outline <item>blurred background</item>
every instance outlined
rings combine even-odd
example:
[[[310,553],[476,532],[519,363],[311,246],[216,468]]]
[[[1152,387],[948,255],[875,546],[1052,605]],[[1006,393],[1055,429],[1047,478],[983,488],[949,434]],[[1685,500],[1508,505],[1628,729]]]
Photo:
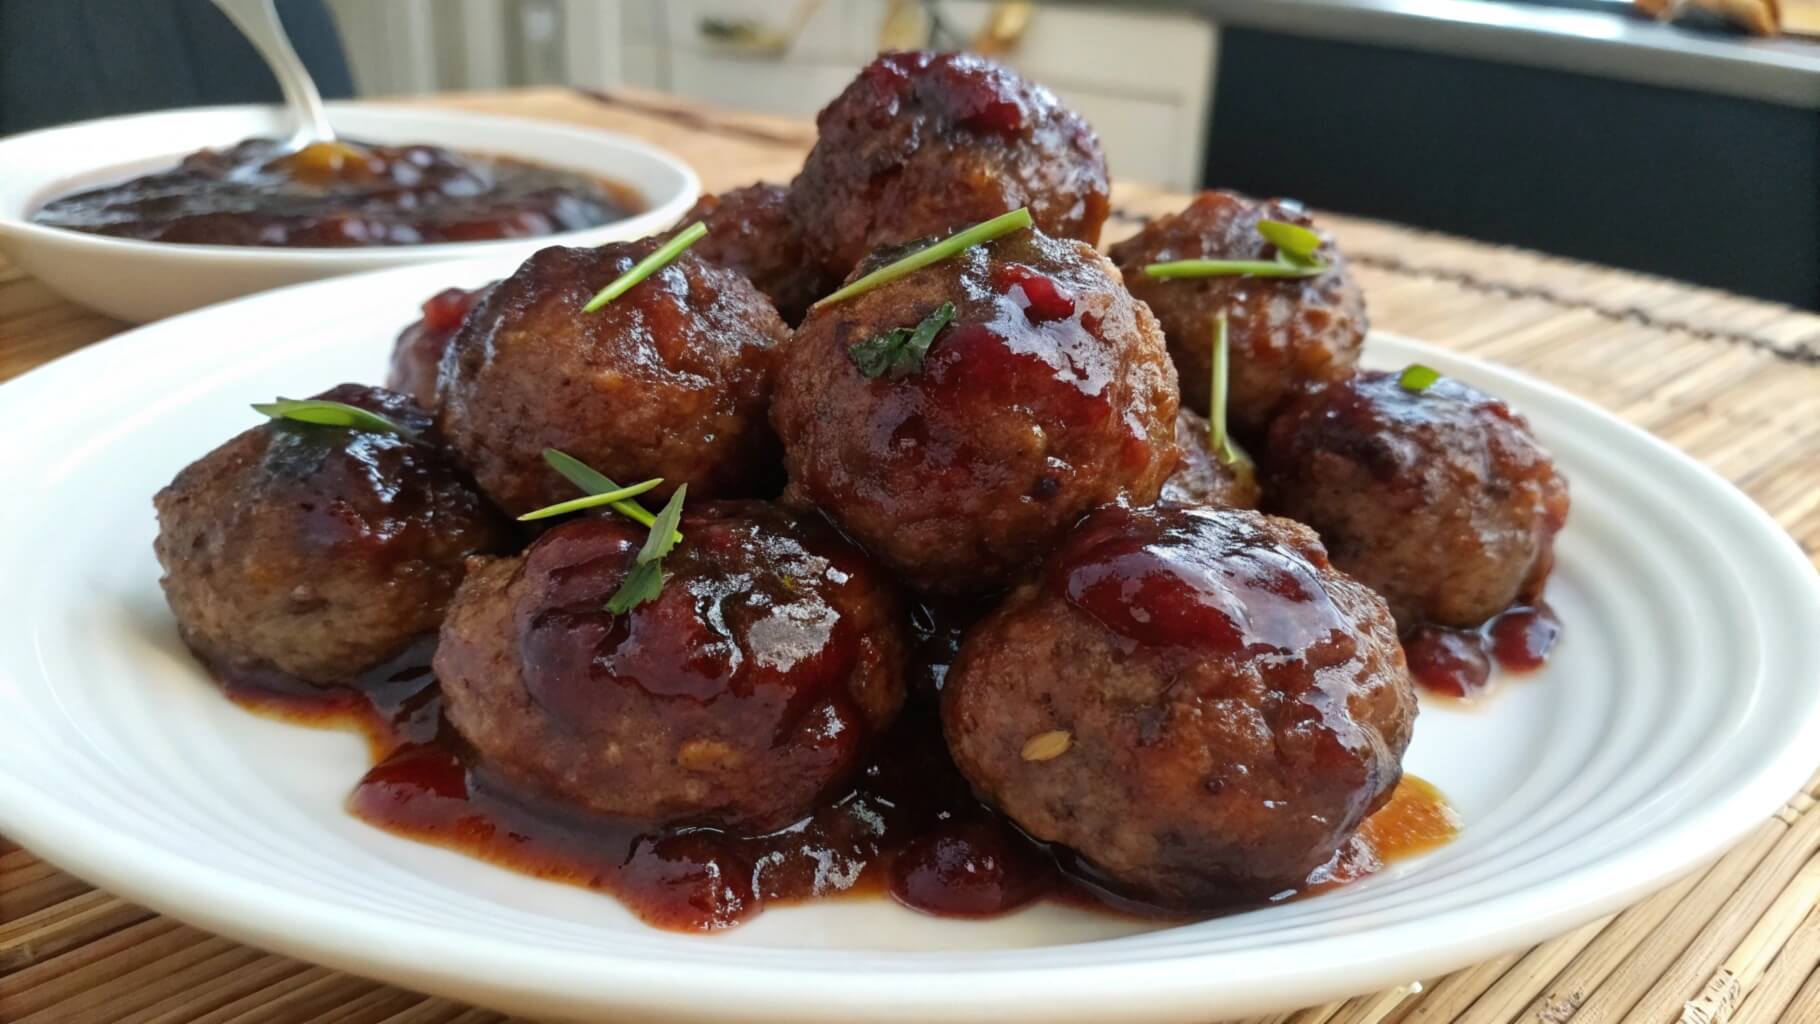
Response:
[[[666,93],[733,108],[810,118],[879,49],[927,46],[982,51],[1054,89],[1101,133],[1115,177],[1187,189],[1213,186],[1297,197],[1315,206],[1554,252],[1820,309],[1820,43],[1820,0],[1186,0],[1018,3],[959,0],[278,0],[279,10],[326,96],[381,96],[534,86]],[[0,134],[137,109],[278,99],[265,67],[208,0],[0,0]]]

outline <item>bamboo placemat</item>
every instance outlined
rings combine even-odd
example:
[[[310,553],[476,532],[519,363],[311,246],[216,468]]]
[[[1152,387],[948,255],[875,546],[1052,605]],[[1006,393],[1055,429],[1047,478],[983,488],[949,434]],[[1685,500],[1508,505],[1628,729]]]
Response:
[[[1681,447],[1746,490],[1820,562],[1820,316],[1681,284],[1352,218],[1326,217],[1359,270],[1375,325],[1497,360],[1559,384]],[[1271,1024],[1504,1024],[1608,1024],[1612,1022],[1820,1022],[1820,914],[1810,913],[1820,882],[1819,776],[1721,860],[1619,914],[1543,944],[1425,983],[1420,991],[1396,990],[1268,1019]],[[0,838],[0,1022],[7,1024],[306,1024],[480,1024],[505,1018],[240,946],[97,891]],[[442,105],[583,123],[638,135],[681,154],[698,168],[709,190],[789,177],[812,139],[801,122],[718,112],[655,96],[548,91],[441,98]],[[122,329],[124,325],[72,308],[0,261],[0,380]],[[1120,186],[1108,242],[1133,231],[1145,216],[1178,207],[1182,199],[1139,186]]]

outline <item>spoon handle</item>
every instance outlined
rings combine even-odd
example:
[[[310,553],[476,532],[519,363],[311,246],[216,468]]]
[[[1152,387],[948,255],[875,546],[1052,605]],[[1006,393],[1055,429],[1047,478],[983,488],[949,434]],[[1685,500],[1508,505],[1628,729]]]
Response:
[[[335,140],[335,134],[328,121],[319,91],[291,44],[271,0],[214,0],[261,54],[278,80],[286,103],[299,122],[291,140],[294,149],[314,142]]]

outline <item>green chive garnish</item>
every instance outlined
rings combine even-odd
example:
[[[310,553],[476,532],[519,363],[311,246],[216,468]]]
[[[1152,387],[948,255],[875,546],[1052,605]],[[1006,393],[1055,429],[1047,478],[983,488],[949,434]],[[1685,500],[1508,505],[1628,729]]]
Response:
[[[653,478],[634,485],[594,494],[549,506],[518,516],[518,521],[530,521],[554,517],[572,512],[618,503],[645,493],[663,484],[662,478]]]
[[[1027,208],[1019,208],[966,229],[897,260],[856,280],[814,303],[812,309],[846,300],[955,255],[973,246],[985,243],[1014,231],[1032,227],[1034,222]]]
[[[577,487],[590,494],[602,493],[620,490],[619,485],[572,456],[554,449],[545,449],[543,454],[547,463]],[[610,502],[608,507],[649,528],[655,519],[650,512],[634,501],[624,499]],[[681,541],[681,534],[676,532],[674,540]]]
[[[1257,223],[1257,231],[1281,252],[1299,262],[1310,262],[1321,243],[1319,235],[1306,227],[1288,222],[1264,219]]]
[[[1240,276],[1271,278],[1305,278],[1318,276],[1329,269],[1326,265],[1317,263],[1299,264],[1286,261],[1186,259],[1149,264],[1143,270],[1148,277],[1164,279]]]
[[[696,222],[678,234],[599,291],[583,308],[583,312],[594,312],[611,302],[655,272],[674,260],[684,251],[709,232],[702,222]]]
[[[1404,390],[1417,393],[1422,392],[1436,383],[1441,379],[1441,374],[1434,369],[1422,364],[1411,364],[1399,376],[1398,383]]]
[[[637,556],[632,571],[628,573],[621,586],[607,602],[607,610],[614,614],[622,614],[639,605],[655,598],[660,592],[665,580],[661,562],[681,537],[677,529],[686,494],[686,484],[680,486],[656,518],[649,535]]]
[[[310,424],[350,428],[365,432],[394,434],[408,439],[416,437],[415,433],[385,416],[345,403],[317,399],[303,400],[278,399],[270,403],[252,404],[253,409],[272,419],[283,419]]]
[[[1239,457],[1229,437],[1226,424],[1229,380],[1229,328],[1227,312],[1223,310],[1214,317],[1209,418],[1209,444],[1220,464],[1228,467],[1237,462]]]
[[[958,314],[953,302],[945,302],[913,328],[897,328],[851,346],[848,351],[850,359],[863,376],[874,379],[887,374],[895,378],[921,372],[928,349],[935,338]]]

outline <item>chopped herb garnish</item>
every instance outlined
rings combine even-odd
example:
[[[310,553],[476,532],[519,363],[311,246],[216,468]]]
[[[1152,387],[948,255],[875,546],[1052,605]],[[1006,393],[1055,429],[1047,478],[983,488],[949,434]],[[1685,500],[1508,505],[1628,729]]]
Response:
[[[614,614],[623,614],[635,607],[657,597],[661,591],[665,578],[660,561],[635,565],[625,578],[620,587],[607,601],[605,609]]]
[[[1398,383],[1404,390],[1418,393],[1424,391],[1439,381],[1442,375],[1434,369],[1422,364],[1411,364],[1399,376]]]
[[[988,242],[1016,230],[1032,227],[1033,221],[1027,207],[1010,212],[980,223],[916,251],[865,275],[816,302],[811,308],[817,308],[851,298],[955,255],[971,247]]]
[[[649,535],[637,555],[633,569],[627,575],[618,591],[607,602],[606,609],[614,614],[621,614],[658,596],[665,581],[661,562],[681,537],[677,529],[686,494],[686,484],[679,487],[652,524]]]
[[[663,478],[653,478],[637,484],[594,494],[541,508],[517,517],[519,521],[533,521],[597,507],[622,502],[647,492],[662,484]]]
[[[346,403],[318,399],[302,400],[278,399],[270,403],[252,404],[253,409],[273,419],[283,419],[310,424],[350,428],[361,431],[377,433],[391,433],[408,439],[416,437],[415,433],[387,417]]]
[[[543,453],[545,460],[550,466],[583,491],[593,495],[622,489],[616,483],[575,458],[555,449],[545,449]],[[611,508],[638,523],[650,527],[656,519],[650,512],[632,500],[617,500],[608,503]],[[682,540],[679,532],[673,537],[676,542]]]
[[[1318,276],[1329,269],[1326,265],[1317,263],[1299,264],[1283,260],[1233,260],[1186,259],[1148,264],[1144,269],[1146,276],[1164,279],[1239,276],[1278,278],[1304,278]]]
[[[1223,310],[1214,317],[1209,417],[1209,446],[1222,466],[1233,466],[1240,458],[1230,439],[1227,428],[1227,408],[1229,384],[1229,325],[1227,312]]]
[[[709,231],[702,222],[696,222],[677,234],[662,246],[638,262],[598,292],[583,308],[583,312],[594,312],[611,302],[658,270],[670,263]]]
[[[1317,233],[1303,226],[1288,222],[1264,219],[1257,224],[1258,233],[1294,262],[1310,263],[1322,240]]]
[[[864,377],[873,378],[889,375],[897,378],[920,372],[929,348],[935,338],[957,315],[953,302],[945,302],[921,321],[915,328],[897,328],[851,346],[848,351],[851,360]]]

